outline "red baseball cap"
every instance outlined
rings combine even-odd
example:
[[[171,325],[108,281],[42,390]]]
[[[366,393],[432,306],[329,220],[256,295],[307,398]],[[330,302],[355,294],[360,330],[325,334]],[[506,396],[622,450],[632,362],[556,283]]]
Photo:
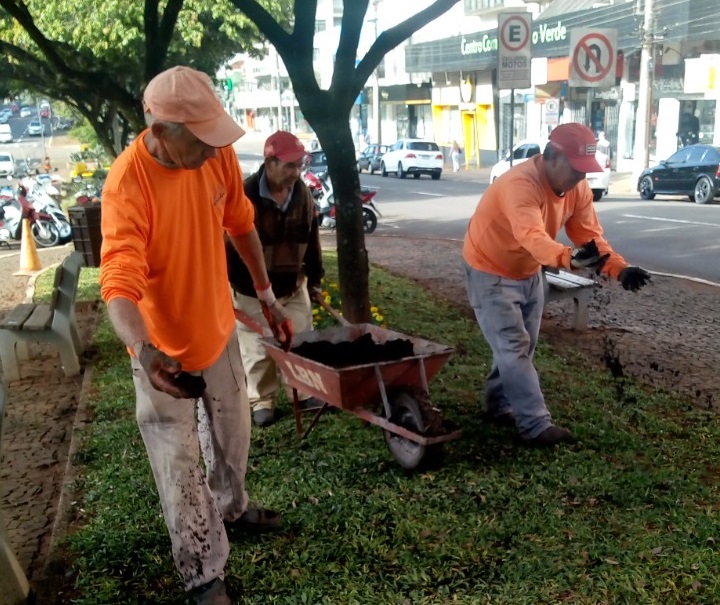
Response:
[[[283,162],[295,162],[305,157],[307,153],[303,144],[296,136],[289,132],[285,131],[277,131],[268,137],[265,143],[264,150],[264,158],[276,157]]]
[[[160,73],[149,82],[144,92],[144,111],[159,120],[181,123],[200,140],[210,146],[218,148],[229,146],[246,133],[244,131],[225,110],[216,94],[210,77],[204,73],[185,66],[176,66]]]
[[[563,153],[573,168],[579,172],[585,173],[602,172],[602,168],[595,158],[595,154],[597,150],[596,140],[592,130],[585,126],[577,123],[567,123],[556,127],[550,134],[550,141],[554,147]]]

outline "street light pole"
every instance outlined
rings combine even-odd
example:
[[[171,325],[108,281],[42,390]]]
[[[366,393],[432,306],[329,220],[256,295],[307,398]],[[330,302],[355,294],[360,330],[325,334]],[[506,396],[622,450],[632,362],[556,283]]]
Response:
[[[644,15],[641,56],[640,63],[640,73],[636,119],[634,150],[635,175],[638,176],[649,164],[649,142],[651,114],[653,102],[654,46],[654,25],[653,0],[644,0]]]

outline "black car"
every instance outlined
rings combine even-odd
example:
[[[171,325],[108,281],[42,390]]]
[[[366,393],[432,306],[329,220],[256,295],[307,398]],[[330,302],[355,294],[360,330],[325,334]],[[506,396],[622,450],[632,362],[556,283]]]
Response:
[[[715,146],[698,144],[684,147],[656,166],[647,169],[642,172],[638,181],[638,190],[642,199],[651,200],[658,194],[687,195],[691,201],[701,204],[709,203],[716,197],[720,196],[720,148]]]
[[[358,157],[357,164],[358,171],[368,170],[372,174],[380,169],[382,155],[387,152],[388,145],[372,144],[366,147]]]

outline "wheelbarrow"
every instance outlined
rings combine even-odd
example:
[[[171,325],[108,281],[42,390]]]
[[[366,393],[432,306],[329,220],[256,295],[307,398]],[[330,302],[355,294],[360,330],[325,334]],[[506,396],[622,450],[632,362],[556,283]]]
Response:
[[[450,347],[369,324],[351,324],[321,298],[319,303],[343,325],[337,327],[295,334],[291,348],[288,352],[256,322],[237,309],[236,318],[265,336],[260,340],[280,369],[293,394],[293,408],[297,433],[305,439],[329,406],[341,409],[383,429],[387,445],[395,460],[405,469],[413,470],[422,464],[438,458],[444,442],[459,438],[462,432],[442,419],[441,412],[430,402],[428,382],[442,367],[454,350]],[[333,346],[352,352],[353,343],[371,342],[371,346],[388,347],[404,340],[407,353],[396,359],[364,360],[357,364],[350,362],[337,366]],[[298,398],[298,389],[326,403],[315,415],[309,427],[303,433],[302,416]],[[313,359],[305,354],[318,346],[325,352],[323,360]],[[375,413],[380,408],[382,415]]]

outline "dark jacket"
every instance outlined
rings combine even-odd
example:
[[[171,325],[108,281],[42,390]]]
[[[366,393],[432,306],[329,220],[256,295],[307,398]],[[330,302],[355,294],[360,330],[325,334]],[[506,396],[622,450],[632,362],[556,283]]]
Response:
[[[308,277],[308,287],[319,286],[324,274],[318,228],[312,195],[300,178],[295,184],[288,209],[283,213],[275,200],[264,198],[260,195],[260,177],[265,172],[263,167],[244,181],[245,193],[255,207],[255,224],[263,249],[268,275],[276,297],[288,296],[294,292],[300,273]],[[226,250],[229,280],[234,290],[244,295],[255,297],[256,293],[250,274],[231,242],[226,237]]]

